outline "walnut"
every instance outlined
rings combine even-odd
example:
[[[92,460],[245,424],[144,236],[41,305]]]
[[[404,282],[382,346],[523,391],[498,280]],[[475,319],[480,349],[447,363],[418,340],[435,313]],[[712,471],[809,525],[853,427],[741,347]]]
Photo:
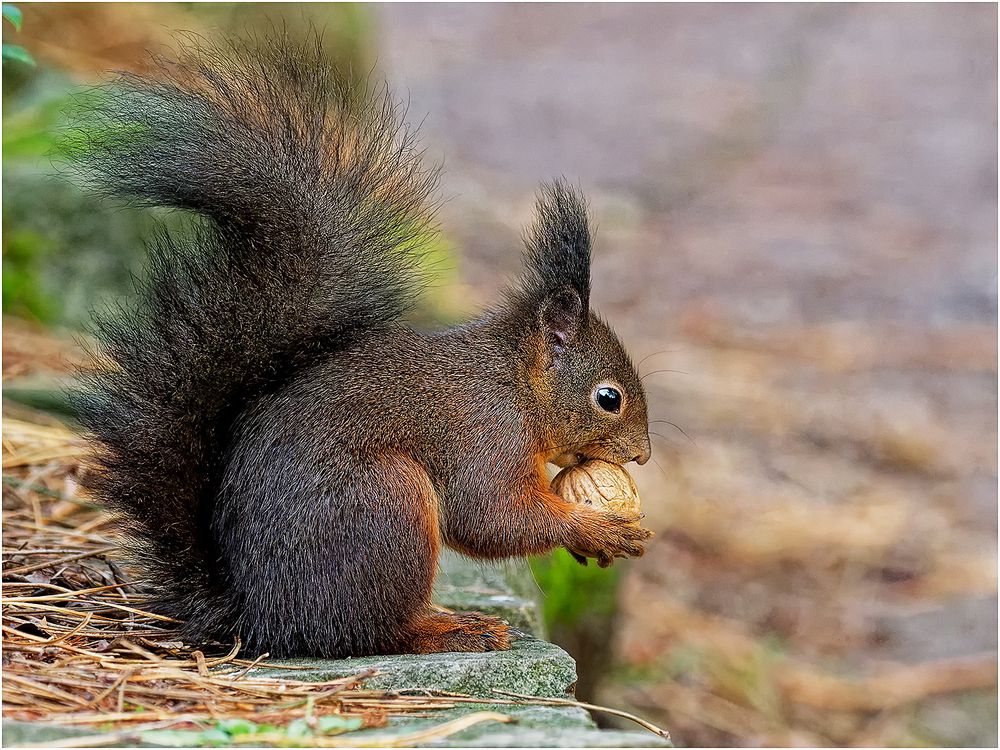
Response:
[[[622,467],[616,464],[596,459],[585,461],[577,465],[565,468],[554,477],[551,484],[553,491],[570,502],[588,504],[603,510],[629,514],[639,513],[640,505],[637,488],[629,473]]]

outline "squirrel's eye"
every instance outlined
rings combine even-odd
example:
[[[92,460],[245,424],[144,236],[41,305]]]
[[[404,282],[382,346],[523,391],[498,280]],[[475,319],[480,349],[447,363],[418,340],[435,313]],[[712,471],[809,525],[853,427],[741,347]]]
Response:
[[[617,389],[605,386],[597,389],[594,394],[594,398],[599,407],[605,411],[616,414],[620,412],[622,401],[622,395]]]

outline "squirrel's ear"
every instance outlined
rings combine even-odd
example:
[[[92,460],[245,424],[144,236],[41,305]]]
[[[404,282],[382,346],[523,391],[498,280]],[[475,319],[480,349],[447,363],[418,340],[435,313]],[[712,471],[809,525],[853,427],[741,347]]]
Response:
[[[545,342],[545,360],[547,365],[557,364],[567,344],[573,343],[576,339],[584,319],[582,300],[574,289],[567,287],[545,298],[539,311],[539,323]]]
[[[565,302],[566,290],[574,292],[577,299],[578,317],[581,324],[589,314],[591,238],[588,223],[586,202],[582,195],[561,179],[542,187],[537,198],[535,221],[525,234],[525,287],[529,294],[544,304],[558,305]]]
[[[590,251],[591,243],[586,203],[582,195],[560,179],[542,187],[537,198],[535,220],[525,234],[524,273],[519,284],[508,291],[508,299],[516,308],[534,318],[543,342],[542,361],[545,367],[556,366],[565,347],[575,342],[589,317],[590,273]]]

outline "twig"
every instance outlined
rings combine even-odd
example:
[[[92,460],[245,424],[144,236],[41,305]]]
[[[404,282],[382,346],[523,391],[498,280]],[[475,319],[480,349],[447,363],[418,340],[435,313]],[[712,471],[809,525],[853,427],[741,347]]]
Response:
[[[114,551],[118,549],[118,545],[110,545],[97,549],[83,552],[49,561],[19,567],[2,571],[4,575],[12,575],[23,574],[47,568],[53,568],[71,562],[78,560],[92,557]]]
[[[499,694],[521,699],[530,700],[533,705],[563,705],[574,706],[606,713],[630,720],[666,740],[671,741],[670,733],[661,728],[632,714],[616,709],[568,699],[552,698],[519,694],[494,688],[493,692]]]

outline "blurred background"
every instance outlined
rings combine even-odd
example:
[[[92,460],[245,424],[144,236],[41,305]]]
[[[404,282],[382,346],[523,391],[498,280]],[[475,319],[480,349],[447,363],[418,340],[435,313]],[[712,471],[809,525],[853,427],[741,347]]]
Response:
[[[445,161],[437,283],[428,300],[428,315],[447,322],[487,304],[519,265],[519,240],[539,181],[564,174],[588,193],[597,227],[593,302],[615,325],[646,376],[656,460],[634,470],[654,539],[645,557],[604,571],[579,567],[563,553],[533,563],[551,636],[579,659],[581,698],[633,711],[670,729],[678,745],[997,745],[997,7],[989,4],[560,5],[259,5],[179,4],[22,4],[3,30],[3,283],[5,400],[60,409],[52,383],[77,355],[72,343],[91,308],[126,292],[153,217],[99,203],[57,178],[49,157],[72,91],[115,68],[142,68],[146,49],[163,51],[180,29],[208,35],[281,21],[293,28],[320,25],[332,54],[352,71],[380,70],[409,105],[410,121],[421,122],[429,159]]]

